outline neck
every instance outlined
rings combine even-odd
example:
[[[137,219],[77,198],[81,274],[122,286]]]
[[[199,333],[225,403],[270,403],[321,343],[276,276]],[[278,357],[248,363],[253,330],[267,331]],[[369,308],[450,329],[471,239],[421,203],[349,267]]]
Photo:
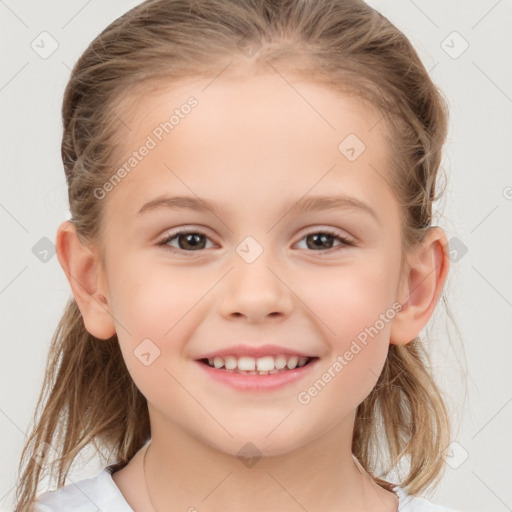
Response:
[[[192,437],[177,426],[166,423],[165,428],[160,429],[163,423],[155,420],[152,424],[152,439],[145,454],[145,478],[147,485],[148,498],[156,512],[169,511],[168,503],[173,503],[173,510],[199,510],[203,512],[234,512],[242,509],[246,512],[258,512],[262,510],[286,512],[303,509],[309,512],[336,510],[340,512],[373,510],[386,512],[397,510],[395,497],[375,484],[352,456],[351,445],[353,422],[339,425],[312,442],[285,454],[259,457],[255,449],[246,444],[245,453],[249,453],[249,458],[225,453]],[[251,458],[251,451],[257,456]]]

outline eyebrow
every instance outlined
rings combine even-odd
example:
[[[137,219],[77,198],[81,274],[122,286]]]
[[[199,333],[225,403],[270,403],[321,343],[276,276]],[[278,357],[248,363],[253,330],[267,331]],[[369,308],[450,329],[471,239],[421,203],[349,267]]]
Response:
[[[320,195],[316,196],[305,196],[297,201],[286,204],[283,210],[287,214],[298,215],[311,212],[338,209],[354,209],[368,214],[373,217],[376,222],[380,224],[377,213],[367,204],[357,198],[344,195]],[[163,208],[169,208],[173,209],[186,208],[197,211],[207,211],[212,213],[217,216],[221,215],[221,209],[215,202],[196,197],[186,196],[162,196],[148,202],[142,206],[137,215],[140,216],[148,212]]]

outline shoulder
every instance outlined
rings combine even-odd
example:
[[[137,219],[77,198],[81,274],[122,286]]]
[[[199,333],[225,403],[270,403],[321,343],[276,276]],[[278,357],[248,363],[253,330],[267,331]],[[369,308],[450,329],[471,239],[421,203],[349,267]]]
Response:
[[[395,489],[399,499],[399,508],[400,512],[460,512],[453,509],[450,509],[433,503],[423,498],[409,495],[401,488]]]
[[[115,511],[116,512],[133,512],[133,510],[128,504],[113,480],[108,466],[93,477],[81,480],[61,487],[54,491],[50,491],[43,494],[38,498],[35,504],[34,512],[96,512],[100,510],[103,512]]]
[[[128,504],[113,480],[108,467],[102,470],[98,475],[66,485],[54,491],[46,492],[39,497],[35,505],[34,512],[96,512],[100,510],[104,512],[114,511],[119,512],[135,512]],[[399,499],[399,512],[458,512],[432,503],[423,498],[408,495],[403,489],[397,487],[396,492]]]

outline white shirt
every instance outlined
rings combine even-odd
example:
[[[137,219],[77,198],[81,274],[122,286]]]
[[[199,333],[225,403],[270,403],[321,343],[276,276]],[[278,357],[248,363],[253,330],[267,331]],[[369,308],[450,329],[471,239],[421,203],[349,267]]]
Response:
[[[75,483],[66,485],[54,491],[47,492],[41,495],[35,505],[34,512],[134,512],[127,502],[111,476],[110,466],[106,466],[97,476],[81,480]],[[452,509],[448,509],[432,503],[422,498],[407,495],[404,490],[399,488],[395,490],[399,498],[399,512],[457,512]]]

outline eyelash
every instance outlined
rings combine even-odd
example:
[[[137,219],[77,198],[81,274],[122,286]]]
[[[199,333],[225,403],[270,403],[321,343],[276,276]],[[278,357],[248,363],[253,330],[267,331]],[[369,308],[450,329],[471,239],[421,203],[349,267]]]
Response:
[[[338,232],[328,229],[323,229],[316,231],[312,231],[304,235],[300,240],[302,240],[309,235],[316,234],[324,234],[332,236],[341,242],[341,244],[330,249],[315,251],[309,251],[312,252],[317,252],[321,254],[332,253],[345,247],[356,246],[354,242],[345,237],[341,236]],[[164,239],[157,243],[157,246],[161,246],[166,250],[168,250],[173,253],[187,253],[202,252],[200,251],[188,251],[166,245],[172,240],[180,235],[195,234],[203,235],[209,239],[208,235],[200,230],[192,230],[182,229],[168,235]]]

